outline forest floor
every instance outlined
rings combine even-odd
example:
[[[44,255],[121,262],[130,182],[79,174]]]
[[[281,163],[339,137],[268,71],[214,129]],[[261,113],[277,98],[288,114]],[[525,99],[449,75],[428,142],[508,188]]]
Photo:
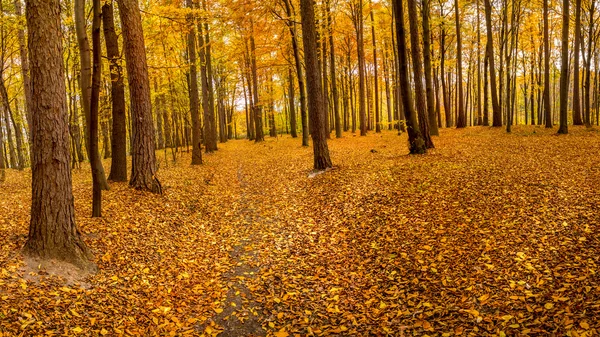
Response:
[[[162,197],[132,190],[124,183],[111,183],[111,190],[104,193],[104,218],[91,220],[91,179],[88,165],[74,171],[74,192],[78,225],[97,259],[98,271],[78,284],[68,284],[40,269],[38,279],[24,273],[20,249],[26,241],[30,201],[30,172],[9,171],[0,193],[0,335],[173,335],[238,336],[459,335],[597,335],[600,331],[600,131],[572,127],[568,136],[555,136],[555,130],[519,126],[508,136],[503,130],[487,128],[444,130],[434,140],[437,148],[425,156],[408,156],[406,135],[398,136],[392,131],[360,137],[349,134],[329,142],[335,169],[310,179],[312,148],[301,148],[299,140],[281,136],[258,145],[242,140],[221,144],[218,153],[204,156],[205,165],[191,168],[188,153],[172,163],[171,153],[158,152],[160,161],[159,177],[165,189]]]

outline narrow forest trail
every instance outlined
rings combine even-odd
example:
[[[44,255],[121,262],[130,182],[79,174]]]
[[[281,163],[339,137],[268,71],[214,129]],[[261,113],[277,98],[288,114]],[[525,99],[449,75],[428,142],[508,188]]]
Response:
[[[42,275],[40,282],[28,281],[20,268],[19,251],[26,239],[29,201],[28,173],[9,172],[7,189],[0,189],[0,236],[5,244],[0,251],[0,332],[8,335],[75,334],[84,335],[304,336],[431,335],[475,335],[564,334],[593,335],[600,330],[600,283],[597,275],[600,264],[600,194],[596,192],[600,182],[600,134],[576,128],[566,137],[557,137],[542,128],[516,128],[510,136],[496,129],[474,128],[466,130],[442,130],[442,135],[433,139],[437,148],[425,156],[406,156],[406,138],[387,131],[380,135],[334,139],[329,142],[335,169],[310,179],[313,149],[300,147],[298,140],[284,137],[259,144],[241,140],[221,144],[218,152],[204,157],[205,165],[191,168],[187,152],[175,163],[162,159],[159,175],[166,192],[161,197],[132,190],[125,184],[114,184],[104,195],[104,219],[89,219],[91,187],[88,167],[74,171],[74,190],[78,224],[97,259],[98,273],[86,279],[87,288]]]

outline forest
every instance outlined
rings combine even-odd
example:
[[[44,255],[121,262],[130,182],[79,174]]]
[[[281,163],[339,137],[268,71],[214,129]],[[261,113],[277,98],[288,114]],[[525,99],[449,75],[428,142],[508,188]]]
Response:
[[[600,2],[591,0],[11,0],[0,1],[0,336],[491,336],[594,336],[600,334],[600,240],[600,159]]]

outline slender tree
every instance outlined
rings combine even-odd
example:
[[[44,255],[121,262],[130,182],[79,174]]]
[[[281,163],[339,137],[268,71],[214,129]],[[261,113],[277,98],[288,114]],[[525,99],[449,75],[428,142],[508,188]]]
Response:
[[[404,23],[404,13],[402,0],[393,0],[397,42],[399,70],[399,83],[403,108],[406,119],[406,127],[408,135],[409,145],[409,150],[411,154],[423,154],[427,152],[427,148],[418,126],[416,113],[413,106],[409,80],[406,41]]]
[[[189,62],[189,99],[190,111],[192,119],[192,165],[198,165],[202,164],[202,151],[201,126],[199,106],[198,80],[197,76],[196,59],[196,41],[195,20],[194,15],[191,11],[186,17],[188,33],[187,34],[187,43]],[[186,0],[186,4],[187,8],[192,9],[194,8],[192,0]]]
[[[575,0],[575,24],[573,54],[573,93],[572,91],[573,99],[572,104],[573,112],[573,125],[583,125],[581,110],[580,77],[580,67],[579,69],[580,61],[581,39],[581,0]]]
[[[552,110],[550,102],[550,51],[549,36],[548,13],[548,0],[543,0],[543,26],[544,34],[543,32],[544,48],[544,83],[543,102],[545,118],[545,124],[546,128],[550,128],[553,126],[552,119]]]
[[[568,63],[569,53],[568,49],[569,37],[569,0],[563,0],[563,14],[562,12],[563,20],[561,47],[561,64],[560,87],[560,126],[558,132],[560,134],[568,134],[568,103],[569,67]],[[580,100],[577,96],[575,99]],[[579,86],[577,82],[576,86]]]
[[[429,130],[431,135],[439,135],[438,126],[436,122],[436,116],[434,98],[434,91],[432,77],[431,46],[430,37],[431,33],[429,20],[430,18],[430,0],[422,0],[422,16],[423,38],[423,57],[424,63],[425,85],[427,104],[427,112],[429,123]]]

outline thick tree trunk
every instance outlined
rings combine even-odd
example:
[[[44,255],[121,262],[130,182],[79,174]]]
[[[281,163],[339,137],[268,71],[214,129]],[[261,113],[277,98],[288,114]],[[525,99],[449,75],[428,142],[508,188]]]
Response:
[[[332,163],[329,155],[329,151],[327,143],[327,130],[325,128],[325,116],[326,112],[323,108],[323,91],[321,87],[321,79],[319,67],[317,59],[317,43],[313,0],[300,0],[302,24],[304,51],[304,55],[306,67],[309,117],[311,125],[311,135],[313,142],[314,166],[314,170],[323,170],[332,167]]]
[[[108,180],[123,182],[127,181],[127,153],[126,114],[125,95],[121,57],[118,44],[118,38],[116,34],[114,23],[114,12],[112,3],[105,3],[102,8],[102,16],[105,42],[109,63],[111,78],[112,123],[112,140],[111,145],[112,151],[112,158],[111,169]]]
[[[29,51],[31,66],[32,98],[32,193],[31,216],[28,239],[23,250],[26,254],[37,257],[62,260],[72,263],[83,269],[92,269],[93,265],[90,261],[91,254],[84,242],[76,225],[71,176],[67,110],[62,49],[62,34],[60,20],[60,4],[58,0],[30,0],[26,5]]]
[[[123,28],[124,46],[127,68],[133,124],[132,169],[130,184],[134,188],[162,194],[162,187],[157,177],[157,171],[155,154],[154,129],[152,118],[152,107],[143,33],[139,8],[137,0],[118,0],[120,17]]]
[[[409,150],[411,154],[424,154],[428,151],[417,124],[417,117],[413,106],[408,71],[408,66],[406,42],[404,23],[404,13],[402,0],[393,0],[394,13],[395,17],[398,54],[399,72],[399,81],[403,106],[406,119],[406,125],[409,141]]]

